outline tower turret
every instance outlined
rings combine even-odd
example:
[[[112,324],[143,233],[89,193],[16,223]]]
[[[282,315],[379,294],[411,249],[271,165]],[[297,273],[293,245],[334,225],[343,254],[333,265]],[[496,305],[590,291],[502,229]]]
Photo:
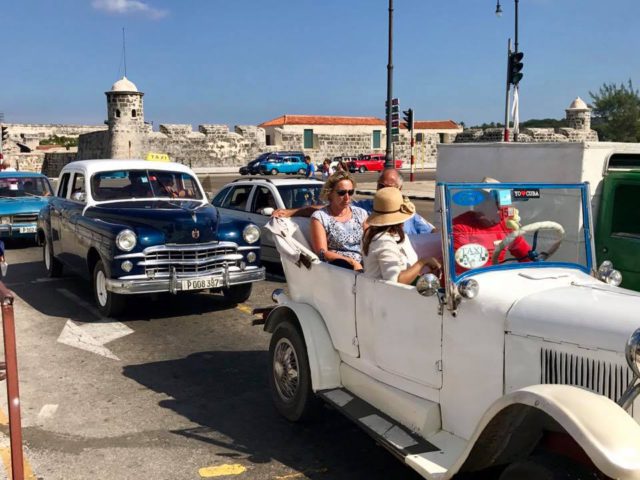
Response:
[[[110,158],[139,158],[142,154],[142,140],[145,130],[143,103],[143,93],[138,91],[136,85],[125,77],[114,83],[110,91],[105,92],[107,100],[110,152]]]

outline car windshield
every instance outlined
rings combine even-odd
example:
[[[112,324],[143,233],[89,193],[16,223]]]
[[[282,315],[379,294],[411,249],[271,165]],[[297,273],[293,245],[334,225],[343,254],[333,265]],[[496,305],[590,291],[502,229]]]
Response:
[[[115,171],[99,172],[93,175],[91,182],[92,196],[97,201],[124,200],[142,198],[146,199],[153,198],[170,198],[180,200],[202,199],[202,195],[197,182],[192,176],[187,173],[161,170],[119,170]]]
[[[19,177],[4,177],[0,178],[0,197],[5,198],[27,197],[38,196],[49,196],[53,194],[49,183],[46,178],[39,176],[21,176]]]
[[[544,266],[569,266],[589,272],[591,268],[591,245],[588,220],[585,225],[587,191],[585,185],[513,184],[491,184],[450,184],[444,186],[450,268],[454,281],[479,270],[520,267],[525,268]]]
[[[284,208],[290,209],[313,205],[321,203],[320,197],[320,193],[322,189],[322,183],[318,183],[318,185],[285,185],[277,187],[284,204]]]

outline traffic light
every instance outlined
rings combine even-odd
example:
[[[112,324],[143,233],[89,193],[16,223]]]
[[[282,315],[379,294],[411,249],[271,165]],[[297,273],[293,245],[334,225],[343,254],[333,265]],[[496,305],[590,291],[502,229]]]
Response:
[[[520,72],[523,68],[523,64],[522,60],[524,55],[523,52],[513,52],[509,54],[508,71],[508,83],[515,85],[519,85],[518,84],[524,75]]]
[[[1,128],[1,140],[3,143],[7,141],[9,137],[9,133],[8,128],[9,127],[3,126]]]
[[[403,115],[404,125],[408,130],[413,131],[414,123],[413,110],[411,109],[407,109],[409,110],[403,111]]]

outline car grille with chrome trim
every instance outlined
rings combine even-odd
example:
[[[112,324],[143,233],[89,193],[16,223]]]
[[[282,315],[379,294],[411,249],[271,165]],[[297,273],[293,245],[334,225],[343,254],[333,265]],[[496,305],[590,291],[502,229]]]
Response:
[[[206,275],[227,267],[235,266],[243,256],[237,252],[237,245],[227,242],[216,242],[212,244],[186,245],[166,245],[158,247],[150,247],[144,250],[144,259],[137,264],[144,266],[146,275],[151,278],[162,277],[169,277],[173,267],[177,275]]]
[[[11,216],[11,223],[36,223],[37,221],[38,214],[36,213],[32,213],[34,214],[15,214]]]
[[[584,357],[551,349],[541,348],[541,376],[540,383],[545,384],[562,384],[578,386],[588,389],[607,397],[616,402],[633,379],[633,373],[626,364],[617,364]]]

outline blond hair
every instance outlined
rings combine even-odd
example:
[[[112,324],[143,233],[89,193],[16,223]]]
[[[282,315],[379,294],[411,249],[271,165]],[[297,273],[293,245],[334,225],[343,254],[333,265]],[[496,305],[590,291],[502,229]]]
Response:
[[[335,187],[340,181],[347,180],[351,182],[354,190],[356,187],[356,183],[353,177],[349,172],[345,171],[336,171],[326,180],[321,191],[320,195],[320,199],[324,201],[328,201],[330,193],[332,192]]]

